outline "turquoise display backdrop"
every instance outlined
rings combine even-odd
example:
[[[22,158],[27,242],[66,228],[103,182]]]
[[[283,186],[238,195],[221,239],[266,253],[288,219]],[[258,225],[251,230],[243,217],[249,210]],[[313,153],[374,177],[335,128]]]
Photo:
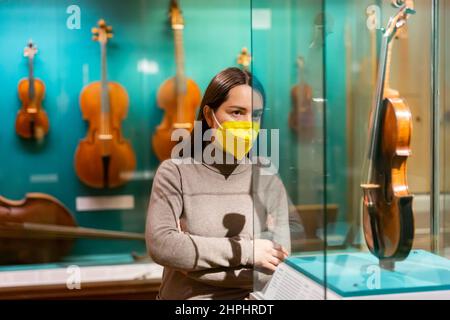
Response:
[[[0,38],[3,44],[0,51],[2,94],[2,124],[0,128],[1,166],[0,173],[0,194],[11,199],[22,199],[28,192],[41,192],[53,195],[65,204],[75,216],[78,224],[86,227],[143,232],[152,178],[158,164],[150,145],[151,137],[163,114],[156,104],[156,93],[161,83],[175,74],[173,36],[168,20],[168,1],[156,0],[141,1],[101,0],[74,0],[70,1],[52,0],[12,0],[0,2]],[[114,36],[108,47],[108,79],[121,83],[126,89],[130,98],[129,114],[122,126],[124,136],[131,141],[137,157],[137,179],[120,188],[108,190],[96,190],[83,185],[76,176],[73,164],[76,147],[87,131],[87,123],[83,121],[78,99],[83,86],[100,79],[100,51],[98,43],[91,41],[91,27],[95,26],[101,17],[114,28]],[[250,1],[244,0],[212,1],[208,0],[182,0],[181,5],[186,25],[184,33],[187,75],[196,81],[203,92],[214,74],[229,66],[236,66],[236,58],[242,47],[251,45],[250,13]],[[51,126],[50,131],[43,144],[22,140],[16,135],[14,126],[16,114],[20,107],[17,91],[17,85],[20,79],[27,76],[27,61],[23,55],[23,49],[30,38],[35,42],[39,51],[35,63],[35,75],[46,83],[46,96],[43,105],[48,114]],[[76,196],[133,195],[135,202],[134,209],[81,212],[76,212]],[[145,244],[123,241],[78,240],[73,255],[129,253],[133,251],[145,252]],[[73,12],[67,9],[73,5],[80,9],[80,29],[68,29],[67,22]]]

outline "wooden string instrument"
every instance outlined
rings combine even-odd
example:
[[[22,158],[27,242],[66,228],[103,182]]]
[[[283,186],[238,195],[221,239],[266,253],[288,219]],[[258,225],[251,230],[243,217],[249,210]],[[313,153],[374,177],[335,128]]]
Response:
[[[89,128],[86,138],[79,143],[75,156],[75,170],[80,180],[87,185],[94,188],[113,188],[123,185],[128,181],[136,167],[136,158],[131,143],[123,137],[121,130],[121,123],[126,117],[128,111],[129,101],[128,95],[124,87],[116,82],[109,81],[107,77],[107,42],[113,35],[111,26],[107,26],[104,20],[100,20],[97,28],[93,28],[93,40],[99,42],[101,50],[101,81],[96,81],[83,88],[80,98],[81,111],[85,120],[89,122]]]
[[[25,199],[17,201],[10,200],[0,196],[0,264],[42,263],[59,261],[63,257],[70,253],[76,238],[103,239],[132,240],[145,240],[144,235],[135,233],[86,228],[79,227],[72,215],[65,206],[52,196],[40,193],[31,193],[26,195]]]
[[[412,130],[412,116],[409,108],[399,92],[388,87],[390,60],[390,53],[393,40],[401,28],[405,26],[409,15],[415,13],[412,3],[407,0],[400,8],[397,14],[390,18],[388,25],[383,33],[379,65],[377,86],[372,107],[367,157],[364,180],[361,186],[363,191],[363,227],[366,242],[370,251],[379,258],[382,267],[393,269],[396,261],[404,260],[408,255],[412,246],[414,235],[414,220],[412,208],[413,197],[408,191],[406,162],[411,153],[410,145]]]
[[[288,121],[289,126],[293,131],[298,140],[307,143],[313,140],[315,132],[315,120],[313,108],[313,92],[311,86],[306,83],[304,76],[304,58],[299,56],[297,60],[298,74],[298,82],[291,90],[291,110]]]
[[[201,93],[197,84],[191,79],[185,76],[184,60],[183,37],[184,22],[181,11],[176,0],[172,0],[171,2],[169,15],[174,36],[175,48],[176,76],[167,80],[160,86],[157,95],[157,103],[160,108],[164,110],[164,115],[152,138],[152,143],[153,149],[158,159],[162,161],[170,158],[172,149],[179,141],[172,141],[172,132],[177,129],[183,129],[192,131],[197,110],[201,101]]]
[[[240,68],[246,71],[249,71],[249,67],[251,64],[252,57],[246,47],[243,47],[240,53],[237,58],[237,63],[242,67]]]
[[[42,80],[34,77],[34,59],[38,51],[36,47],[31,40],[30,40],[27,46],[24,50],[24,55],[28,60],[28,78],[21,80],[18,85],[18,90],[19,98],[22,102],[22,106],[17,115],[15,126],[17,134],[21,137],[27,139],[33,139],[42,140],[49,130],[49,121],[47,115],[42,106],[42,101],[45,95],[45,85]]]

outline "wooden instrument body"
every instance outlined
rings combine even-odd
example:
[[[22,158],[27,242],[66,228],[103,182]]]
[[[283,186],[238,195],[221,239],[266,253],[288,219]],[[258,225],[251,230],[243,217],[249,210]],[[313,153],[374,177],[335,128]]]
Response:
[[[19,97],[22,102],[22,106],[17,115],[15,125],[17,134],[23,138],[29,139],[32,138],[41,138],[47,134],[49,130],[49,120],[47,114],[42,107],[42,101],[45,95],[45,85],[41,80],[37,79],[34,80],[35,88],[35,95],[33,99],[30,99],[28,94],[29,88],[29,83],[28,79],[24,79],[19,82],[18,89]]]
[[[0,196],[0,228],[2,235],[0,238],[0,264],[43,263],[57,261],[63,256],[68,254],[72,248],[73,244],[73,240],[64,239],[32,238],[28,237],[26,231],[9,230],[3,228],[4,223],[19,223],[32,222],[36,223],[67,226],[76,226],[76,222],[68,210],[64,205],[54,198],[48,195],[37,193],[31,193],[26,195],[25,199],[18,201],[12,201]]]
[[[117,187],[124,184],[129,180],[128,176],[136,169],[136,160],[134,152],[130,142],[123,138],[121,131],[121,123],[126,117],[128,109],[129,99],[126,90],[119,84],[115,82],[108,82],[108,89],[110,108],[110,114],[102,117],[101,99],[102,95],[102,83],[99,81],[87,85],[82,91],[80,98],[80,104],[84,120],[89,121],[89,128],[85,139],[81,141],[77,149],[75,157],[75,169],[78,176],[85,184],[94,188]],[[102,121],[108,121],[109,135],[102,134]]]
[[[20,80],[18,86],[18,95],[22,105],[17,114],[15,126],[17,134],[21,137],[27,139],[41,139],[49,132],[49,120],[47,115],[42,106],[42,102],[45,97],[45,85],[42,80],[34,77],[34,58],[37,52],[37,50],[31,40],[25,50],[24,56],[28,58],[29,72],[28,78]]]
[[[369,189],[371,201],[364,201],[363,220],[363,226],[366,242],[370,251],[382,260],[389,260],[400,261],[406,258],[411,250],[414,237],[414,220],[412,208],[413,196],[409,193],[407,181],[407,160],[411,153],[410,145],[412,132],[412,116],[409,108],[403,99],[399,97],[385,99],[379,143],[378,148],[378,156],[375,160],[374,167],[374,175],[377,179],[373,187]]]
[[[171,150],[179,141],[171,141],[172,131],[178,128],[183,128],[191,131],[195,120],[196,111],[201,101],[201,92],[199,87],[192,79],[186,78],[186,94],[177,95],[176,78],[170,78],[164,82],[160,87],[157,94],[157,102],[159,107],[165,111],[162,121],[158,126],[152,138],[152,143],[154,151],[160,161],[171,158]],[[182,108],[182,113],[177,109],[180,107]]]
[[[108,39],[112,38],[112,26],[107,26],[105,20],[100,20],[97,28],[93,28],[94,40],[99,41],[101,49],[101,81],[94,82],[83,88],[80,98],[80,105],[84,120],[89,121],[89,128],[86,138],[79,143],[75,156],[75,170],[80,180],[87,185],[94,188],[114,188],[127,183],[136,167],[136,158],[131,143],[122,136],[121,129],[121,122],[126,118],[129,105],[129,98],[125,88],[116,82],[107,81],[107,63],[106,46]]]

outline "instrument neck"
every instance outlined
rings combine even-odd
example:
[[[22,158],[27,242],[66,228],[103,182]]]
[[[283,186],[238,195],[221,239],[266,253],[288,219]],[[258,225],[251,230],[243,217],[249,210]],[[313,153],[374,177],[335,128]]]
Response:
[[[100,133],[106,135],[110,134],[109,125],[110,112],[109,89],[107,75],[107,48],[105,43],[101,43],[101,124]]]
[[[176,65],[176,91],[178,97],[185,94],[186,90],[185,67],[184,49],[183,42],[183,29],[180,25],[180,27],[175,27],[174,30],[175,55]]]
[[[175,123],[183,122],[182,118],[183,116],[183,112],[184,100],[183,98],[186,94],[186,89],[185,64],[184,56],[183,35],[183,26],[174,26],[175,57],[176,63],[176,75],[175,80],[177,109],[176,114],[177,119],[175,119]]]
[[[3,206],[0,202],[0,217],[5,216],[7,216],[10,212],[10,208],[4,205]]]
[[[310,45],[310,49],[315,48],[323,48],[324,44],[324,39],[325,35],[324,30],[324,26],[322,25],[316,25],[314,29],[314,35],[313,40]]]
[[[391,73],[390,70],[392,58],[392,43],[391,43],[387,45],[386,64],[385,73],[385,77],[384,86],[385,90],[390,89],[390,77]]]
[[[298,80],[300,85],[304,83],[305,82],[304,71],[304,67],[300,66],[298,66]]]
[[[249,67],[251,63],[251,56],[246,52],[242,51],[242,52],[238,58],[238,63],[244,71],[249,71]]]
[[[28,70],[29,76],[28,74],[29,87],[29,91],[28,92],[30,101],[31,100],[33,100],[35,95],[35,90],[34,79],[35,81],[34,74],[34,58],[30,56],[28,59]]]
[[[69,239],[85,238],[88,239],[105,239],[128,240],[145,240],[145,236],[142,234],[130,232],[105,230],[99,229],[88,228],[69,226],[30,222],[26,222],[0,221],[0,238],[8,237],[8,231],[17,238],[20,235],[30,238]]]
[[[390,40],[388,36],[383,36],[379,62],[377,86],[373,101],[371,119],[369,140],[368,157],[369,164],[367,173],[366,184],[373,184],[376,180],[374,174],[373,165],[377,159],[378,155],[378,148],[381,125],[381,120],[383,108],[384,95],[388,53],[390,44]]]
[[[377,63],[376,65],[377,58],[376,60],[377,54],[377,40],[376,31],[372,29],[370,39],[371,37],[371,61],[372,59],[371,68],[371,74],[373,75],[371,81],[373,85],[375,85],[377,81]]]

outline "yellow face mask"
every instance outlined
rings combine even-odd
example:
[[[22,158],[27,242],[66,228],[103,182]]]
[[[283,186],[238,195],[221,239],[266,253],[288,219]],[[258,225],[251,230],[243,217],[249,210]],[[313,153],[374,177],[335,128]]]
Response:
[[[213,112],[212,114],[215,121],[219,127],[216,132],[215,141],[224,151],[230,153],[238,160],[242,160],[252,147],[258,135],[260,127],[259,122],[245,121],[226,121],[221,124],[218,121]]]

